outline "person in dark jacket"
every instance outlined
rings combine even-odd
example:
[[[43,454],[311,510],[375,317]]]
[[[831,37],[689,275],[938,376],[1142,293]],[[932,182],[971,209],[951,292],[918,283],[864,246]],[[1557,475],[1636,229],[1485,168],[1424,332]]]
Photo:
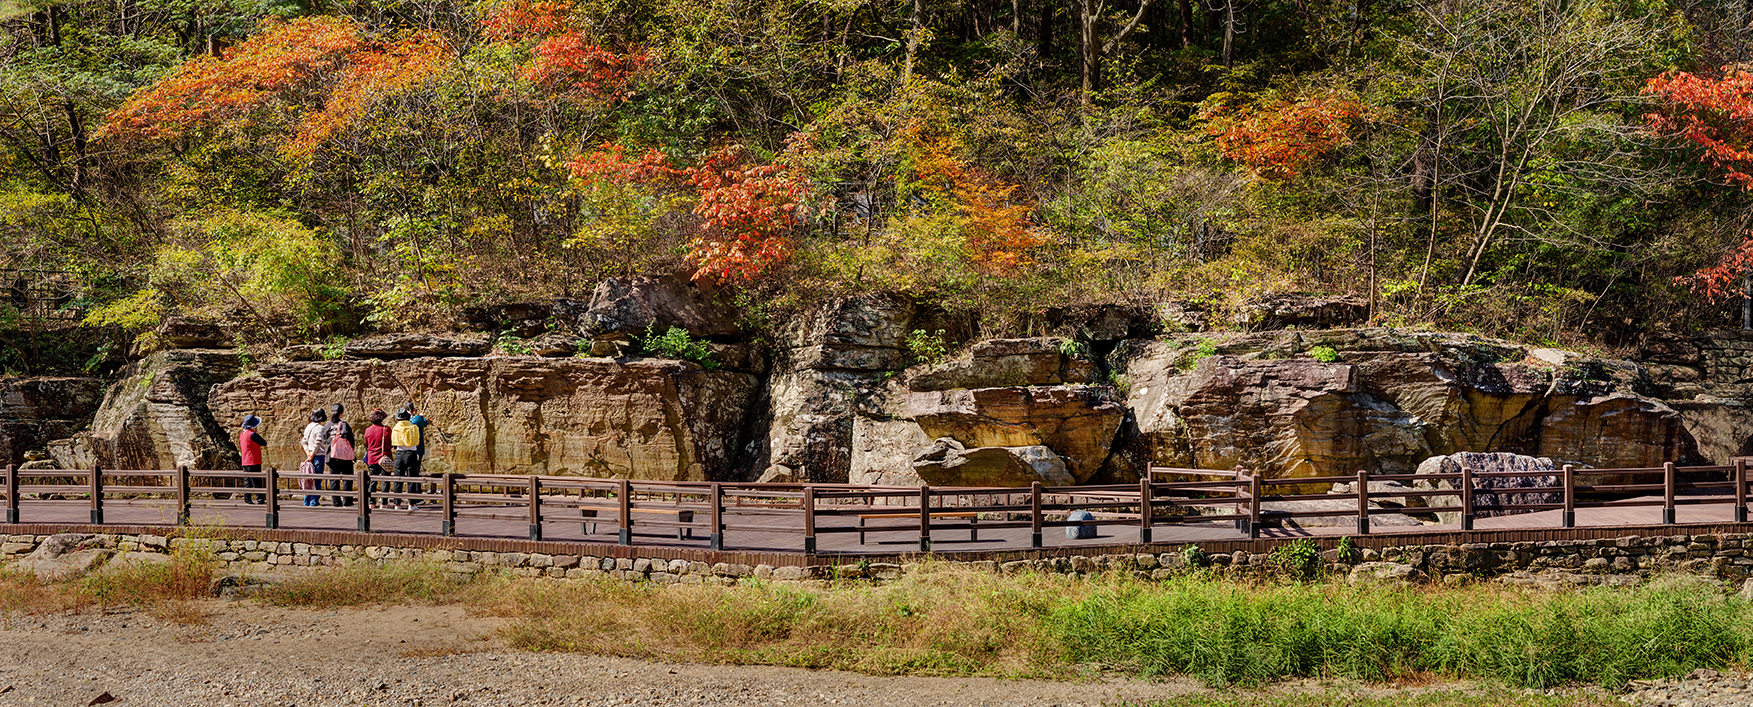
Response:
[[[242,471],[254,474],[260,474],[262,470],[262,461],[263,449],[268,443],[256,430],[262,420],[254,415],[248,415],[242,424],[238,442]],[[246,504],[265,504],[266,499],[264,494],[246,494],[245,499]],[[245,485],[251,488],[264,488],[264,483],[261,478],[246,478]]]
[[[343,405],[337,403],[332,406],[325,433],[329,446],[327,461],[329,473],[343,478],[329,482],[329,490],[349,492],[349,495],[331,495],[332,506],[355,506],[358,499],[350,494],[354,489],[353,475],[356,456],[354,434],[349,424],[342,419]]]

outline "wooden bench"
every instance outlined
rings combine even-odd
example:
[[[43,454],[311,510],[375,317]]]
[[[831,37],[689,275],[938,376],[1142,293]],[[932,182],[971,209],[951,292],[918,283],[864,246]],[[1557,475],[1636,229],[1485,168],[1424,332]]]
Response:
[[[677,523],[692,523],[695,511],[691,509],[683,509],[641,508],[636,507],[629,509],[632,514],[655,514],[673,516]],[[618,513],[620,509],[613,507],[580,507],[582,517],[586,519],[584,530],[587,535],[595,534],[597,523],[594,519],[598,517],[599,512],[609,512]],[[692,528],[687,526],[678,526],[676,530],[676,540],[692,539]]]
[[[859,536],[859,544],[865,544],[867,528],[866,519],[907,518],[918,519],[921,513],[915,512],[893,512],[860,514],[858,518]],[[976,524],[978,520],[978,512],[953,512],[933,511],[929,513],[932,518],[970,518],[970,542],[978,541]],[[907,527],[893,527],[891,528],[871,528],[867,530],[907,530]]]

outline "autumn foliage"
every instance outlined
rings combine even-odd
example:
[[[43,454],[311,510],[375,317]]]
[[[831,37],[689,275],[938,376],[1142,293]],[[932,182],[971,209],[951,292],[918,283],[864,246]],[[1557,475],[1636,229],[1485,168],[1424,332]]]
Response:
[[[432,33],[415,33],[392,42],[369,42],[351,20],[327,16],[264,22],[257,34],[220,56],[206,56],[188,62],[175,73],[139,91],[109,115],[101,135],[152,140],[173,140],[189,130],[245,118],[275,102],[304,110],[293,137],[281,148],[290,156],[307,156],[330,138],[354,125],[372,103],[418,86],[455,61],[443,39]]]
[[[495,5],[482,20],[486,36],[505,42],[536,41],[522,77],[545,90],[566,98],[590,98],[618,100],[626,97],[629,84],[653,65],[654,57],[650,51],[635,46],[619,53],[603,45],[570,19],[574,8],[569,2],[509,0]]]
[[[1672,72],[1649,80],[1644,92],[1661,100],[1661,109],[1646,115],[1652,127],[1659,134],[1680,136],[1704,149],[1702,159],[1723,169],[1728,180],[1747,189],[1753,189],[1753,119],[1753,74],[1737,66],[1724,66],[1721,78],[1710,78],[1686,72]]]
[[[1352,128],[1365,115],[1366,107],[1357,101],[1335,94],[1324,94],[1293,101],[1277,100],[1253,106],[1209,108],[1204,114],[1207,132],[1215,138],[1217,145],[1226,157],[1246,165],[1261,176],[1270,179],[1291,179],[1302,173],[1310,163],[1349,143]]]
[[[957,155],[953,141],[943,137],[927,137],[915,128],[912,135],[914,157],[913,168],[914,176],[926,191],[952,201],[962,231],[979,267],[988,272],[1005,275],[1028,261],[1028,251],[1047,242],[1028,222],[1032,207],[1013,199],[1018,185],[1003,182],[974,167]]]
[[[803,203],[810,190],[804,171],[790,164],[757,162],[742,145],[728,145],[710,152],[694,167],[677,167],[665,153],[653,148],[630,160],[623,146],[606,144],[596,151],[580,155],[569,164],[573,176],[586,184],[602,181],[639,185],[661,191],[686,194],[694,202],[693,213],[701,219],[701,233],[693,240],[691,258],[697,264],[695,279],[747,280],[791,256],[793,231],[807,213]],[[809,148],[806,139],[793,134],[787,154],[794,155]]]
[[[1703,149],[1701,159],[1722,169],[1726,180],[1747,190],[1753,190],[1753,74],[1737,66],[1725,66],[1719,79],[1683,72],[1671,72],[1649,80],[1643,92],[1660,100],[1660,109],[1645,116],[1657,134],[1682,137]],[[1674,279],[1712,302],[1745,296],[1735,282],[1753,270],[1753,237],[1749,237],[1716,264]]]

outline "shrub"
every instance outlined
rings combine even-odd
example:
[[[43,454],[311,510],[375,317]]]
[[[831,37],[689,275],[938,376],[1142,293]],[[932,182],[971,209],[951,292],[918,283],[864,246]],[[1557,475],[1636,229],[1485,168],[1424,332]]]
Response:
[[[661,335],[654,335],[652,327],[648,326],[645,335],[639,339],[640,349],[648,355],[661,358],[692,361],[708,369],[717,369],[717,364],[706,341],[693,337],[684,329],[672,326]]]
[[[920,363],[934,364],[943,360],[948,356],[948,345],[945,340],[945,331],[941,329],[929,334],[923,330],[914,330],[905,338],[905,345],[914,358],[915,362]]]
[[[1066,358],[1076,358],[1088,356],[1089,351],[1086,344],[1071,339],[1067,339],[1060,342],[1058,348],[1059,352]]]
[[[1329,346],[1322,345],[1311,348],[1308,353],[1310,357],[1317,361],[1325,363],[1331,363],[1339,361],[1340,355],[1337,350]]]

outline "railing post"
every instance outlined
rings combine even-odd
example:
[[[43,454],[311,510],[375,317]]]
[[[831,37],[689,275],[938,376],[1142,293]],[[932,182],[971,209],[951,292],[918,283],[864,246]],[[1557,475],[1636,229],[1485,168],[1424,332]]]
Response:
[[[94,463],[90,473],[89,482],[90,504],[90,522],[95,525],[103,525],[102,484],[102,469],[100,464]]]
[[[187,465],[178,465],[176,475],[177,505],[176,524],[185,525],[189,524],[191,507],[190,496],[190,477]]]
[[[1736,459],[1733,472],[1736,485],[1734,518],[1737,523],[1747,522],[1747,490],[1746,459]]]
[[[1461,519],[1462,530],[1472,530],[1474,521],[1474,503],[1473,472],[1469,466],[1463,465],[1461,469],[1461,500],[1462,504]]]
[[[1043,524],[1042,483],[1034,480],[1031,484],[1031,529],[1032,535],[1031,548],[1041,548],[1043,544]]]
[[[1675,467],[1672,462],[1664,462],[1664,501],[1662,517],[1662,524],[1674,524],[1676,520],[1675,506],[1676,486],[1676,478]]]
[[[723,549],[723,525],[722,521],[723,499],[722,486],[720,482],[712,482],[710,488],[710,519],[711,529],[709,545],[710,549],[715,551]]]
[[[1140,511],[1139,544],[1148,544],[1152,542],[1152,528],[1154,508],[1153,509],[1151,480],[1148,471],[1146,476],[1140,480]]]
[[[631,489],[629,480],[621,479],[618,484],[617,497],[618,504],[619,544],[625,546],[632,545],[631,500]]]
[[[456,532],[455,485],[455,474],[446,473],[442,475],[440,485],[442,494],[441,507],[441,536],[454,536]]]
[[[1563,500],[1564,506],[1562,516],[1562,528],[1575,528],[1575,499],[1576,495],[1574,466],[1570,464],[1565,464],[1562,469],[1563,477]]]
[[[815,487],[805,485],[803,489],[802,503],[803,517],[804,549],[805,554],[815,554],[817,547],[815,505]]]
[[[370,496],[369,491],[370,485],[367,465],[357,465],[355,470],[357,487],[357,530],[362,533],[371,531],[370,506]]]
[[[278,504],[279,500],[278,487],[279,480],[277,469],[268,465],[265,469],[265,499],[266,508],[265,527],[269,529],[278,529]]]
[[[1261,520],[1261,498],[1264,488],[1263,479],[1257,475],[1250,475],[1249,522],[1248,535],[1249,539],[1256,539],[1260,536]]]
[[[18,470],[16,465],[8,465],[6,469],[6,493],[7,497],[6,516],[6,522],[10,524],[18,524],[20,516],[18,485]]]
[[[1359,470],[1357,474],[1357,505],[1358,509],[1357,524],[1357,534],[1366,535],[1371,532],[1370,519],[1368,480],[1368,470]]]
[[[541,484],[539,476],[531,475],[528,479],[529,540],[542,541],[541,503],[540,498]]]
[[[930,522],[931,524],[930,485],[924,485],[920,487],[919,499],[920,505],[919,552],[929,552],[931,548]]]

